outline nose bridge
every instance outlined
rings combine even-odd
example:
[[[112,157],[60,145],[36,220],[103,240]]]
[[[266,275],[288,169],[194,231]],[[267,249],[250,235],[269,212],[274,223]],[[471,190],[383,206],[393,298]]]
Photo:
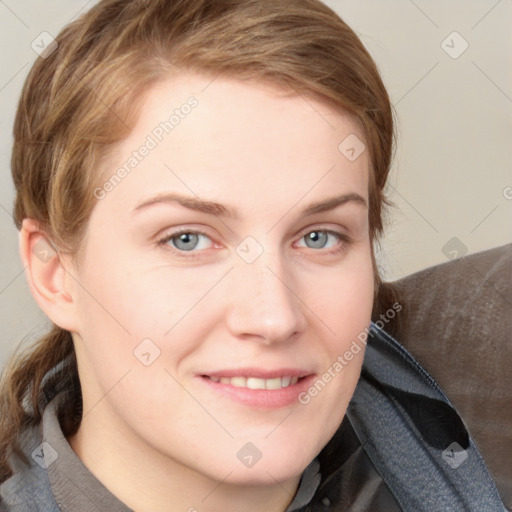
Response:
[[[287,266],[283,256],[279,251],[263,251],[255,260],[250,263],[241,258],[237,263],[233,278],[233,292],[228,323],[234,335],[252,335],[267,343],[271,343],[286,340],[295,333],[303,329],[305,320],[301,306],[301,301],[295,296],[292,275]]]

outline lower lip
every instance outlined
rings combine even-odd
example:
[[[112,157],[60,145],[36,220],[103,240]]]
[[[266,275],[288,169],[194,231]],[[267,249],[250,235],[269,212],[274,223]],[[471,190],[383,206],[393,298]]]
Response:
[[[296,384],[275,390],[251,389],[244,387],[236,387],[231,385],[218,382],[214,382],[207,377],[201,376],[200,379],[213,390],[245,406],[264,409],[273,409],[286,407],[295,404],[299,404],[298,395],[308,389],[316,375],[310,375],[299,380]]]

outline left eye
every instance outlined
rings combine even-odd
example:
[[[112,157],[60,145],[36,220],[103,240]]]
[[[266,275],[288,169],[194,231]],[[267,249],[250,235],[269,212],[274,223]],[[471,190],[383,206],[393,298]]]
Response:
[[[324,230],[315,230],[310,232],[303,236],[300,240],[304,240],[307,247],[315,249],[331,248],[336,245],[340,238],[340,235],[336,232]],[[328,246],[329,240],[330,236],[332,244],[331,242]]]

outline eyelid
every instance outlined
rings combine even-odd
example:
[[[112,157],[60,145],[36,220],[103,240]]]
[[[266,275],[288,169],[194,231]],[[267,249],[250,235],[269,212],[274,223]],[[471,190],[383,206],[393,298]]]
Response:
[[[306,234],[315,231],[322,231],[339,235],[340,236],[344,235],[342,227],[338,225],[335,229],[331,223],[315,223],[307,226],[299,231],[297,238],[303,237]]]

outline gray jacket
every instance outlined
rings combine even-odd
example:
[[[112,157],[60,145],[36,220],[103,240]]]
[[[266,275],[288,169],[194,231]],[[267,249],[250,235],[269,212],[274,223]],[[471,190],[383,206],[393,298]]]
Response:
[[[367,344],[361,377],[342,424],[329,443],[304,472],[298,492],[286,512],[507,512],[478,451],[458,414],[435,382],[407,351],[373,323]],[[15,474],[0,486],[0,512],[68,512],[130,512],[128,508],[107,490],[84,466],[64,438],[57,419],[58,395],[49,395],[41,427],[23,434],[23,443],[31,464],[28,468],[13,459]]]

